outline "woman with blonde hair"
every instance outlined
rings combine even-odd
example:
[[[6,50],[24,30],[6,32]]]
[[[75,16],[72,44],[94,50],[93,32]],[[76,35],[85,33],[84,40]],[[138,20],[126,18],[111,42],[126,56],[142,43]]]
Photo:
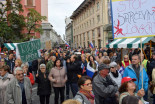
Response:
[[[81,104],[79,101],[71,99],[65,101],[61,104]]]
[[[18,67],[21,67],[22,63],[21,59],[16,59],[15,62],[14,70],[15,69]]]

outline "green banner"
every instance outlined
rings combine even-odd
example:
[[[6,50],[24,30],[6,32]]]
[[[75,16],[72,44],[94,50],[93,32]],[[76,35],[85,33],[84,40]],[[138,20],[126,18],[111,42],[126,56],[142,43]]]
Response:
[[[26,62],[34,60],[39,58],[38,50],[41,48],[41,44],[40,40],[33,40],[35,41],[22,42],[24,43],[17,44],[18,49],[19,51],[20,57],[23,62]]]

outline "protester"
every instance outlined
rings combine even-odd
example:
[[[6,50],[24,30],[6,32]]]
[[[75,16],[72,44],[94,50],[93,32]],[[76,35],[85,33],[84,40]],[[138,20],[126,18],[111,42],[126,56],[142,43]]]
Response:
[[[32,74],[32,73],[29,72],[28,67],[29,69],[29,64],[27,63],[23,63],[21,66],[21,67],[24,71],[24,76],[29,78],[32,85],[36,84],[35,83],[34,78]]]
[[[10,69],[8,65],[2,65],[4,66],[0,66],[0,103],[3,104],[9,104],[7,103],[6,92],[6,88],[8,84],[12,81],[14,77],[13,74],[10,74]]]
[[[18,67],[21,67],[22,63],[21,59],[16,59],[15,62],[14,70],[15,69]]]
[[[68,81],[69,85],[71,88],[71,89],[73,96],[74,97],[78,91],[78,87],[77,83],[79,78],[78,75],[79,74],[81,73],[81,67],[77,61],[77,59],[76,55],[72,55],[70,59],[70,62],[67,62],[67,69]]]
[[[120,87],[122,78],[121,74],[118,72],[117,67],[117,63],[115,62],[111,62],[109,66],[110,66],[110,73],[109,74],[113,81],[115,81],[118,86],[119,87]]]
[[[153,92],[152,90],[153,96],[153,104],[155,104],[155,66],[152,72],[152,83],[151,83],[153,87]]]
[[[139,57],[143,59],[140,60],[142,60],[142,64],[146,71],[147,72],[148,67],[149,69],[149,64],[150,64],[148,60],[146,59],[144,59],[144,54],[140,54],[142,53],[138,54],[141,56]]]
[[[61,104],[81,104],[79,101],[71,99],[65,101]]]
[[[1,59],[0,64],[0,66],[2,66],[6,65],[5,60],[6,59]]]
[[[32,98],[32,86],[29,79],[30,78],[24,77],[24,72],[22,68],[21,67],[17,67],[14,71],[15,78],[8,84],[7,89],[7,103],[10,104],[31,104]]]
[[[42,58],[39,64],[43,64],[47,65],[49,56],[48,52],[47,54],[46,52],[43,58]]]
[[[145,93],[144,89],[139,90],[136,94],[135,92],[136,88],[136,86],[134,82],[135,81],[137,80],[135,78],[125,77],[124,77],[121,82],[121,85],[119,89],[120,95],[119,104],[125,104],[121,102],[123,101],[121,100],[125,99],[123,98],[129,95],[130,96],[137,96],[137,99],[138,97],[141,101],[145,102],[143,100],[143,95],[144,97]]]
[[[126,55],[125,54],[124,59],[122,62],[122,66],[125,68],[131,64],[131,60],[130,62],[128,55]]]
[[[55,100],[55,104],[58,104],[59,103],[58,99],[59,101],[59,96],[60,94],[61,104],[64,100],[64,94],[65,86],[67,79],[67,75],[66,71],[62,65],[61,60],[59,59],[57,59],[54,64],[54,68],[52,68],[50,74],[49,75],[49,79],[52,83],[53,81],[53,86],[55,95],[54,102]]]
[[[48,78],[48,73],[46,73],[46,65],[45,64],[41,64],[40,66],[40,70],[36,75],[36,83],[38,83],[38,86],[37,93],[39,96],[40,100],[40,104],[49,104],[50,97],[51,93],[51,87],[50,82]]]
[[[122,101],[122,104],[142,104],[144,103],[135,96],[131,96],[129,95],[125,97],[124,97]]]
[[[86,76],[87,75],[86,71],[87,67],[87,62],[85,58],[85,55],[82,55],[81,58],[81,63],[82,61],[81,65],[82,71],[82,76]]]
[[[51,69],[54,67],[54,63],[56,59],[56,57],[54,56],[50,56],[50,58],[46,66],[47,66],[46,70],[47,68],[47,73],[50,73]]]
[[[13,56],[14,54],[10,52],[8,57],[5,61],[7,66],[8,65],[9,65],[11,72],[12,73],[13,73],[14,65],[15,67],[15,62],[13,58]]]
[[[108,74],[109,74],[109,70],[110,68],[109,66],[105,64],[101,64],[100,66],[99,64],[98,71],[99,71],[97,75],[97,77],[96,75],[93,81],[93,90],[95,97],[95,103],[98,104],[117,104],[116,97],[115,95],[118,89],[118,87],[116,83],[112,80]]]
[[[121,61],[117,61],[117,67],[118,71],[121,75],[123,77],[124,72],[125,68],[123,67],[122,66],[122,62]]]
[[[77,92],[76,96],[73,98],[75,99],[82,103],[83,104],[94,104],[94,101],[95,97],[92,91],[92,82],[90,77],[86,76],[82,76],[78,81],[78,85],[80,89],[79,92]]]
[[[98,64],[94,57],[95,56],[90,55],[88,61],[89,61],[87,65],[87,75],[92,78],[94,75],[95,73],[95,76],[98,70]]]
[[[132,64],[127,67],[126,67],[124,72],[123,77],[127,77],[128,76],[132,78],[135,78],[137,80],[135,81],[136,87],[136,92],[142,88],[142,69],[140,65],[139,66],[140,60],[140,56],[138,55],[133,55],[132,58]],[[143,69],[143,87],[146,93],[147,93],[148,89],[148,79],[149,81],[148,76],[144,68]],[[143,99],[147,100],[147,96]]]

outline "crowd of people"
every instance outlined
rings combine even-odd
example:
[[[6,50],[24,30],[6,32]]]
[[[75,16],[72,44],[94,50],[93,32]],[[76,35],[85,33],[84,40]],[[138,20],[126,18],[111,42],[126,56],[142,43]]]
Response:
[[[63,49],[59,48],[48,50],[40,50],[41,54],[39,59],[33,60],[30,62],[23,63],[21,59],[17,59],[14,51],[4,52],[0,53],[0,104],[32,104],[32,86],[37,84],[37,94],[40,100],[40,104],[50,104],[50,98],[52,92],[54,95],[54,102],[51,103],[58,104],[144,104],[148,102],[148,97],[150,97],[153,99],[153,104],[155,104],[155,52],[152,52],[152,57],[148,59],[144,58],[144,54],[140,53],[139,49],[133,49],[121,59],[121,53],[120,49],[110,49],[104,48],[98,49],[75,49],[71,50],[70,48]],[[152,94],[151,96],[147,95],[150,90]],[[70,90],[73,93],[70,96]]]

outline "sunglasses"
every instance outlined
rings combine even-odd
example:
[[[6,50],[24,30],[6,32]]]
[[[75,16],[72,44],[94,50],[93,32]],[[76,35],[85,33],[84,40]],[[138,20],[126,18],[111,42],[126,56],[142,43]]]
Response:
[[[87,83],[89,84],[82,84],[88,86],[92,86],[92,83]]]

